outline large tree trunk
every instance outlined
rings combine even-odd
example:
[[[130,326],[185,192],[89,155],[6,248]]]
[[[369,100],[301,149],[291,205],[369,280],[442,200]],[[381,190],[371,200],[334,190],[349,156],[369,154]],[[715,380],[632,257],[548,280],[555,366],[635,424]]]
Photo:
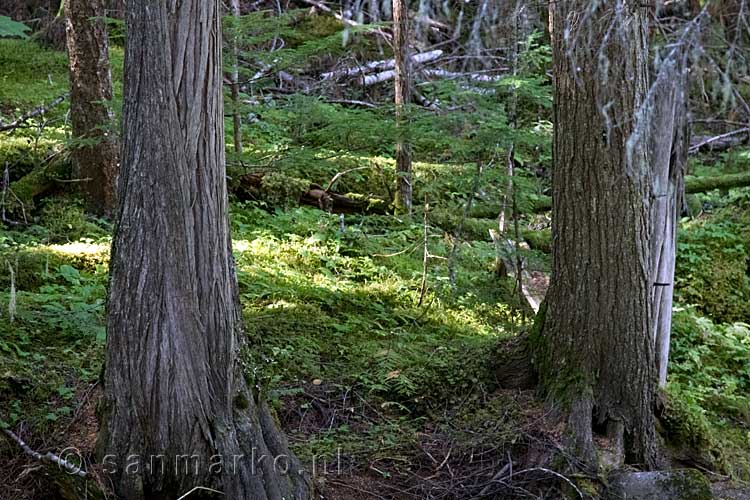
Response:
[[[394,98],[398,128],[398,137],[396,145],[396,162],[397,184],[396,207],[405,213],[411,214],[412,208],[412,166],[411,151],[408,139],[407,122],[407,106],[410,100],[410,62],[408,54],[408,13],[406,0],[393,0],[393,42],[395,61],[395,91]]]
[[[681,206],[689,144],[688,101],[687,96],[687,51],[681,47],[671,48],[667,57],[662,60],[653,88],[650,105],[652,110],[650,144],[650,155],[653,172],[653,193],[651,258],[653,301],[652,318],[658,380],[661,387],[666,385],[667,367],[669,356],[676,249],[678,214]]]
[[[84,181],[80,183],[87,207],[92,212],[107,215],[114,210],[116,202],[116,179],[118,171],[118,144],[114,130],[113,115],[109,103],[112,98],[112,82],[109,63],[108,42],[105,25],[102,17],[105,13],[105,0],[66,0],[65,9],[68,53],[69,57],[71,114],[73,134],[80,143],[74,146],[72,152],[75,177]]]
[[[123,168],[119,184],[120,200],[111,263],[103,418],[97,451],[118,496],[129,499],[174,499],[199,486],[220,490],[227,499],[309,499],[309,485],[266,404],[252,387],[247,364],[240,359],[244,343],[228,223],[227,188],[225,180],[220,17],[219,0],[129,0],[127,6],[128,37],[126,47],[123,152]]]
[[[558,0],[553,7],[553,36],[555,95],[555,121],[553,187],[553,271],[538,353],[541,380],[553,397],[568,408],[568,430],[572,446],[584,461],[594,462],[593,426],[606,432],[614,443],[622,443],[628,462],[653,466],[656,458],[653,404],[655,385],[651,314],[650,223],[651,187],[647,149],[648,130],[644,104],[647,92],[647,70],[646,9],[634,0],[594,4],[586,0]]]

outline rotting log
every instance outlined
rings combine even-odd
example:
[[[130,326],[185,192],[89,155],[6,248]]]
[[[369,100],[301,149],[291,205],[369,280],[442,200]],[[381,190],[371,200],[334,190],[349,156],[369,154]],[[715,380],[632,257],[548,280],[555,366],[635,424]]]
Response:
[[[298,193],[296,202],[303,205],[312,206],[327,212],[350,214],[386,214],[389,204],[382,198],[356,194],[340,194],[314,183],[297,179],[290,178],[290,184],[307,184],[307,188]],[[240,176],[233,190],[234,194],[241,200],[260,200],[264,198],[264,172],[255,172]]]
[[[47,193],[70,178],[70,163],[66,161],[53,161],[37,166],[30,172],[16,181],[10,184],[10,191],[12,194],[5,196],[5,208],[15,212],[16,211],[22,209],[27,211],[33,208],[35,199]]]
[[[701,193],[717,189],[729,189],[750,186],[750,171],[744,173],[721,175],[723,176],[699,177],[686,177],[685,186],[685,194]]]
[[[703,193],[717,189],[727,189],[745,187],[750,186],[750,171],[734,174],[729,174],[717,176],[685,176],[685,194]],[[496,217],[500,211],[500,204],[485,203],[476,205],[470,212],[470,216],[476,218],[487,218]],[[528,213],[536,213],[548,211],[552,209],[552,201],[551,197],[545,196],[538,196],[530,199],[525,211]]]

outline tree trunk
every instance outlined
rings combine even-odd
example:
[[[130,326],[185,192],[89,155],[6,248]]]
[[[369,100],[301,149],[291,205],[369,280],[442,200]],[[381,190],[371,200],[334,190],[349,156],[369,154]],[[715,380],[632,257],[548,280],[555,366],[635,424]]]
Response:
[[[119,19],[124,19],[125,15],[126,1],[124,0],[107,0],[107,17]]]
[[[309,499],[310,487],[268,407],[252,386],[251,369],[240,357],[245,346],[229,232],[224,147],[220,13],[219,0],[130,0],[127,4],[128,37],[126,42],[123,169],[119,181],[120,202],[111,259],[104,399],[97,451],[117,496],[131,500],[176,498],[198,487],[217,489],[228,499]]]
[[[408,139],[407,106],[410,100],[410,74],[408,50],[408,13],[406,0],[393,0],[392,6],[393,12],[393,42],[395,61],[395,90],[394,98],[398,128],[398,139],[396,145],[396,163],[397,185],[396,205],[397,209],[407,214],[412,214],[412,167],[411,150]]]
[[[656,458],[653,401],[655,391],[654,358],[651,318],[651,272],[649,265],[651,185],[647,149],[648,126],[643,106],[647,92],[647,68],[646,9],[634,0],[594,4],[584,0],[560,0],[554,4],[553,31],[555,110],[553,189],[553,271],[545,318],[537,348],[541,380],[552,397],[568,408],[568,431],[573,449],[585,462],[596,462],[592,426],[605,431],[612,442],[623,442],[628,462],[653,467]]]
[[[67,43],[69,59],[71,115],[73,135],[79,143],[72,148],[74,178],[87,179],[80,184],[89,211],[107,216],[114,211],[116,200],[116,179],[118,171],[118,143],[114,131],[113,114],[109,103],[113,97],[106,29],[102,16],[106,13],[104,0],[66,0],[65,5]]]
[[[232,53],[232,70],[231,91],[233,111],[233,137],[235,154],[241,155],[243,150],[242,141],[241,119],[240,98],[239,65],[239,60],[238,37],[236,31],[239,28],[235,26],[231,41]],[[240,14],[240,4],[239,0],[230,0],[231,13],[235,20],[239,22]]]
[[[655,345],[656,363],[659,386],[664,387],[666,383],[671,327],[678,216],[682,201],[689,144],[688,104],[687,95],[687,51],[680,47],[670,49],[670,54],[662,60],[651,95],[651,106],[652,112],[650,142],[650,154],[653,171],[653,197],[652,220],[653,234],[651,244],[651,265],[653,276],[653,300],[652,319]]]

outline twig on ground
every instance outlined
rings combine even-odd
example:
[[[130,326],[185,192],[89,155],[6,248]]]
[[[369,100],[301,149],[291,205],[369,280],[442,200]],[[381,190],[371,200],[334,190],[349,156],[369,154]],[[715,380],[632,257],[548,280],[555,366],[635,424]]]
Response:
[[[14,433],[8,429],[3,429],[4,433],[20,447],[26,454],[39,461],[56,464],[67,471],[70,474],[82,477],[87,477],[88,473],[79,467],[71,463],[55,454],[48,452],[44,455],[31,449],[27,444]]]

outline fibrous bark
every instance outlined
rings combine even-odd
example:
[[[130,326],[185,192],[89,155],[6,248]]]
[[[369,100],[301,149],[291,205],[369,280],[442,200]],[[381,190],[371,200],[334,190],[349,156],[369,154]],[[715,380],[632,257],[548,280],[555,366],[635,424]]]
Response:
[[[571,446],[584,461],[596,462],[592,421],[598,428],[624,432],[628,461],[653,467],[656,458],[653,401],[656,386],[651,317],[651,270],[649,266],[651,183],[647,150],[648,129],[644,109],[646,95],[648,51],[645,8],[633,0],[593,4],[585,0],[561,0],[554,3],[553,36],[555,95],[553,194],[553,273],[547,297],[547,310],[537,349],[541,380],[553,398],[565,405]],[[612,435],[614,443],[622,436]]]
[[[67,43],[69,59],[71,115],[73,134],[78,142],[73,148],[72,153],[75,177],[81,180],[80,186],[88,209],[93,212],[108,215],[114,210],[116,202],[116,179],[118,171],[119,145],[114,131],[113,114],[109,103],[112,98],[112,82],[109,63],[108,40],[104,22],[105,0],[65,0]]]
[[[128,35],[126,44],[123,167],[119,184],[120,200],[110,265],[105,382],[101,429],[96,451],[117,495],[128,500],[177,498],[198,487],[217,489],[226,499],[309,499],[310,486],[266,404],[247,379],[250,368],[240,358],[244,342],[229,230],[224,150],[220,13],[219,0],[130,0],[127,4]],[[201,497],[200,490],[189,497]]]

